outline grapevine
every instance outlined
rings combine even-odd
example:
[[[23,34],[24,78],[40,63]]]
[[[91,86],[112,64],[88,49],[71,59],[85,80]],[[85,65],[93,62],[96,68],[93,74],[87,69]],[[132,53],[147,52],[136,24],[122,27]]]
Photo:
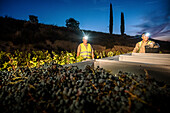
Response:
[[[53,51],[50,53],[47,51],[33,51],[29,53],[30,52],[24,51],[26,52],[21,52],[17,50],[12,53],[14,54],[1,51],[0,54],[0,70],[8,70],[8,71],[12,70],[16,70],[16,68],[21,67],[28,67],[30,68],[39,67],[45,64],[49,64],[50,62],[54,62],[61,65],[70,64],[71,64],[83,61],[84,60],[81,56],[77,57],[75,52],[61,51],[62,52],[58,54]],[[95,49],[94,54],[95,59],[103,58],[107,57],[111,57],[117,55],[123,54],[122,52],[116,51],[112,52],[112,51],[106,53],[105,51],[99,52],[98,53]]]

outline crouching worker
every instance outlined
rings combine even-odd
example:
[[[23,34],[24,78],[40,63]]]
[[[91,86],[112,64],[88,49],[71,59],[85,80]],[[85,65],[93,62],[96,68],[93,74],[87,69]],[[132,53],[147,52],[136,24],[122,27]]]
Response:
[[[83,60],[90,59],[94,59],[94,55],[92,46],[88,43],[87,44],[88,38],[87,36],[84,36],[82,40],[83,40],[83,43],[79,44],[77,51],[77,57],[81,56],[85,59]]]
[[[148,40],[150,35],[149,33],[143,33],[141,38],[143,39],[143,40],[137,43],[133,51],[133,53],[155,53],[153,52],[158,53],[159,51],[159,46],[160,48],[159,44],[158,44],[153,41]]]

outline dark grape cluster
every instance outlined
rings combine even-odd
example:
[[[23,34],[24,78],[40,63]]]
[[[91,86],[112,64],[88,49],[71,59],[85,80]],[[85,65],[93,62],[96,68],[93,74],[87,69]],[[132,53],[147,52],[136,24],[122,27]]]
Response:
[[[56,64],[45,64],[39,68],[28,68],[22,67],[18,68],[14,71],[0,71],[0,111],[6,113],[49,113],[53,112],[58,113],[119,113],[154,113],[165,112],[169,110],[170,102],[170,93],[169,86],[162,82],[159,82],[153,79],[149,78],[144,75],[138,75],[131,73],[123,72],[119,71],[116,75],[111,74],[102,68],[97,67],[96,69],[92,69],[92,68],[88,66],[83,70],[79,69],[75,66],[66,67]]]

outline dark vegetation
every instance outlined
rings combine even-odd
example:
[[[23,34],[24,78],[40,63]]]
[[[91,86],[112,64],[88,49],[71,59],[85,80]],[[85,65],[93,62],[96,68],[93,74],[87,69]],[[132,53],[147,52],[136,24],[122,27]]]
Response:
[[[114,33],[113,32],[113,15],[112,4],[110,2],[110,17],[109,30],[110,34]]]
[[[70,28],[75,30],[79,30],[79,25],[80,23],[73,18],[70,18],[66,20],[66,24],[67,28]]]
[[[121,35],[124,35],[125,29],[124,14],[125,13],[121,12],[121,24],[120,28],[121,32]]]
[[[0,17],[0,50],[10,52],[14,50],[18,49],[21,51],[25,51],[25,50],[29,51],[34,50],[46,50],[53,51],[51,50],[58,51],[66,50],[69,51],[76,51],[78,44],[82,42],[82,37],[83,35],[82,30],[76,30],[70,28],[54,26],[55,25],[47,25],[35,22],[28,21],[22,20],[18,20],[8,17]],[[140,38],[134,38],[131,36],[125,35],[121,35],[105,33],[92,31],[83,30],[85,34],[89,35],[89,43],[91,43],[95,50],[100,51],[102,47],[103,49],[104,50],[111,49],[117,46],[131,47],[131,52],[135,46],[136,43],[142,39]],[[160,44],[161,48],[162,53],[170,53],[170,43],[162,41],[154,40],[155,41]],[[122,52],[126,52],[128,51],[124,51]]]

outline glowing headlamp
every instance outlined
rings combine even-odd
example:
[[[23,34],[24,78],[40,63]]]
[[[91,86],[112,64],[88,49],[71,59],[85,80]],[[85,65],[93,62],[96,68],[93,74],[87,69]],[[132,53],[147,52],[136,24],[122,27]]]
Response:
[[[86,40],[88,40],[88,36],[86,36],[82,37]]]
[[[150,35],[150,33],[146,33],[145,36],[149,37]]]

